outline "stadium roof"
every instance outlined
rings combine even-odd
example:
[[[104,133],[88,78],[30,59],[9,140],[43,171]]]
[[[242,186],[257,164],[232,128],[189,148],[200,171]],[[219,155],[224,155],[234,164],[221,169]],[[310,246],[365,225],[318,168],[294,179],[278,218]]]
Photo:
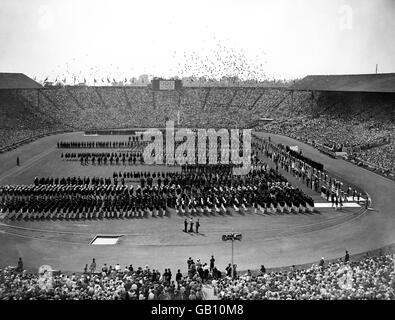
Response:
[[[38,88],[42,88],[42,86],[41,85],[24,74],[20,73],[0,73],[0,89],[23,89]]]
[[[395,73],[384,73],[382,74],[367,74],[345,75],[309,75],[297,82],[289,88],[290,90],[311,91],[316,91],[361,92],[393,93],[395,93]]]

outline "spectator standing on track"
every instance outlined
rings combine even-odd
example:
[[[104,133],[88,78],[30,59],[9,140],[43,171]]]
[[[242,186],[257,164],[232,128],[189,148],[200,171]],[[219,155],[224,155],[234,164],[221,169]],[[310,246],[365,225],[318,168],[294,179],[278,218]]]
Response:
[[[214,268],[215,264],[215,259],[213,255],[212,254],[210,261],[210,272],[212,272]]]
[[[108,272],[108,268],[106,263],[105,263],[102,268],[102,273],[103,273],[107,274]]]
[[[20,256],[18,262],[17,266],[17,270],[18,272],[22,272],[23,270],[23,262],[21,257]]]
[[[232,268],[230,262],[227,267],[225,269],[228,277],[231,277],[232,273]]]
[[[192,258],[190,256],[188,260],[187,259],[188,271],[190,269],[193,262]]]
[[[93,273],[94,273],[96,269],[96,265],[95,258],[93,258],[92,263],[90,265],[90,272]]]
[[[180,269],[178,269],[176,276],[176,282],[179,283],[182,279],[182,272],[181,274]]]
[[[264,265],[261,265],[260,271],[262,275],[266,273],[266,269]]]
[[[319,264],[320,267],[324,267],[325,263],[324,257],[322,257]]]
[[[346,263],[349,262],[350,258],[348,251],[346,249],[345,254],[345,256],[344,260]]]
[[[184,232],[185,232],[189,231],[187,230],[188,224],[188,222],[186,218],[185,217],[184,224]]]

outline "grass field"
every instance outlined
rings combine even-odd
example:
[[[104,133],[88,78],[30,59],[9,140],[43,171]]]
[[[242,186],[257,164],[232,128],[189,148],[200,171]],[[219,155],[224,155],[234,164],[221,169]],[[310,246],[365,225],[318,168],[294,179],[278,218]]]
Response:
[[[239,270],[256,269],[262,264],[270,268],[316,261],[323,256],[328,259],[342,256],[347,248],[353,254],[395,243],[395,215],[393,207],[394,182],[344,161],[327,157],[311,147],[286,137],[271,135],[272,141],[290,145],[299,145],[305,155],[324,164],[328,171],[369,193],[372,199],[374,211],[366,211],[362,208],[337,210],[327,209],[310,214],[260,214],[249,211],[244,214],[233,212],[228,215],[200,215],[201,234],[191,234],[182,232],[184,218],[171,211],[167,217],[104,220],[58,221],[2,221],[0,225],[0,239],[2,243],[0,251],[0,266],[14,265],[21,255],[27,268],[35,269],[44,264],[66,271],[80,271],[95,257],[99,266],[103,263],[140,266],[148,265],[161,270],[165,268],[186,270],[186,261],[190,256],[208,262],[212,253],[220,270],[230,262],[230,243],[221,241],[221,235],[233,230],[243,234],[243,241],[235,243],[235,261]],[[31,184],[35,176],[112,176],[114,171],[180,170],[176,167],[130,166],[82,166],[79,162],[61,160],[60,154],[71,149],[56,150],[56,142],[60,140],[118,140],[116,136],[87,137],[80,133],[68,133],[62,135],[46,137],[12,151],[0,155],[0,184]],[[119,243],[108,246],[93,246],[88,243],[98,234],[112,234],[123,235]],[[304,189],[300,182],[284,173],[285,177],[293,184]],[[318,202],[319,196],[312,191],[303,189]],[[21,161],[21,167],[15,166],[18,155]],[[119,140],[126,140],[128,136],[121,136]]]

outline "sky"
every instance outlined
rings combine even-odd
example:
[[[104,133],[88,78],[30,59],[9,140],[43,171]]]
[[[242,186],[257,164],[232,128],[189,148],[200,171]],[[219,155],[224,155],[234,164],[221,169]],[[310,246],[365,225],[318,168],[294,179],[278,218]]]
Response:
[[[241,78],[256,77],[283,79],[301,78],[309,74],[335,74],[374,73],[377,63],[379,72],[395,72],[395,0],[201,0],[197,1],[181,0],[84,0],[0,0],[0,72],[20,72],[39,79],[48,76],[52,78],[75,74],[94,77],[131,77],[143,74],[167,77],[178,75],[183,76],[241,75]]]

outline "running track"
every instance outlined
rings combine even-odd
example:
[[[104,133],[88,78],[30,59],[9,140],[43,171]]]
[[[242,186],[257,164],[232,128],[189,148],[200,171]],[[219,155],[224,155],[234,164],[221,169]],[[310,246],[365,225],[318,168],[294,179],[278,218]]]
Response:
[[[244,236],[243,241],[235,245],[235,261],[240,269],[258,269],[262,263],[267,267],[276,267],[317,261],[322,255],[327,259],[343,256],[346,249],[352,254],[358,253],[395,243],[395,213],[394,204],[395,186],[394,182],[343,160],[333,159],[322,154],[310,146],[289,138],[270,134],[272,141],[301,147],[304,155],[323,163],[327,170],[366,191],[372,199],[372,210],[355,217],[334,217],[333,220],[342,223],[332,223],[330,219],[324,222],[316,217],[262,217],[251,215],[251,217],[201,217],[203,234],[199,236],[186,235],[181,232],[183,218],[174,216],[170,219],[142,220],[135,224],[128,224],[122,221],[63,223],[44,222],[35,224],[35,229],[45,229],[54,228],[51,232],[13,229],[5,226],[0,226],[0,238],[2,245],[0,252],[0,265],[15,264],[18,256],[23,256],[26,265],[36,269],[41,264],[48,264],[63,270],[80,271],[86,263],[90,263],[91,257],[96,257],[99,266],[103,263],[127,265],[132,262],[136,267],[147,263],[153,267],[185,270],[186,260],[189,256],[207,261],[213,253],[221,269],[229,262],[230,244],[220,241],[220,235],[235,226]],[[77,134],[73,133],[55,137],[46,137],[0,156],[0,183],[14,174],[33,168],[55,151],[52,147],[59,138],[67,139]],[[98,233],[114,233],[115,231],[129,235],[119,246],[94,247],[86,245],[91,237]],[[15,159],[18,154],[24,167],[15,168]],[[269,135],[261,132],[265,138]]]

